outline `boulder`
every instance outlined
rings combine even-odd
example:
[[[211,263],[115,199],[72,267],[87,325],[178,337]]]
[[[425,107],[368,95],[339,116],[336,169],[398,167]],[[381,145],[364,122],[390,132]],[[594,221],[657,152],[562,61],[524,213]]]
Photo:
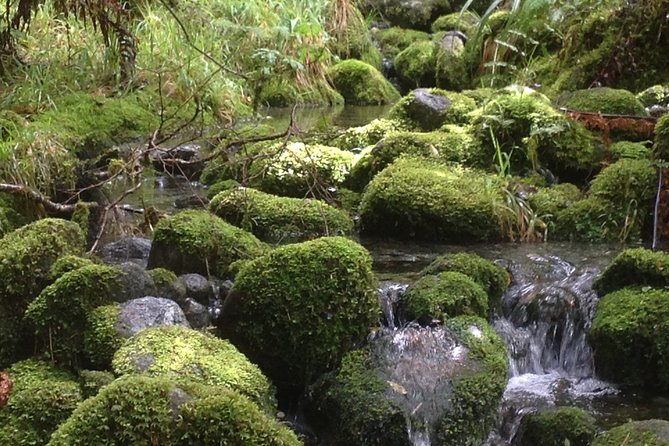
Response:
[[[451,3],[447,0],[363,0],[359,3],[361,11],[366,14],[372,12],[380,15],[381,17],[392,25],[407,28],[429,31],[431,23],[441,15],[452,12],[452,8]]]
[[[141,237],[125,237],[105,245],[101,248],[98,254],[103,261],[107,263],[116,264],[124,263],[130,261],[140,264],[141,266],[145,266],[148,259],[151,248],[151,240]]]
[[[166,326],[179,326],[190,327],[182,310],[174,301],[160,297],[146,296],[145,297],[133,299],[119,305],[118,319],[115,324],[115,328],[117,332],[121,337],[128,338],[149,327]]]
[[[468,114],[477,108],[475,100],[463,94],[437,89],[416,89],[404,97],[397,103],[393,107],[389,113],[389,118],[398,121],[406,128],[424,132],[435,130],[446,124],[465,124],[469,121]]]
[[[518,435],[519,441],[519,446],[563,446],[567,444],[574,446],[590,446],[597,431],[596,418],[579,408],[575,407],[560,407],[531,413],[523,417]]]
[[[632,421],[616,427],[596,437],[591,446],[616,446],[624,444],[626,446],[669,446],[669,421],[652,419],[654,420]]]
[[[334,65],[328,72],[334,86],[337,91],[344,97],[346,104],[355,105],[379,105],[390,104],[400,99],[400,94],[384,77],[376,68],[361,61],[350,59],[339,62]]]

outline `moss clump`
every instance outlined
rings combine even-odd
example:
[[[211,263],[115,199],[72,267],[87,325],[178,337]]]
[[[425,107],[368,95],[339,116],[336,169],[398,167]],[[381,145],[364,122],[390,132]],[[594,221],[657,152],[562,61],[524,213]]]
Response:
[[[31,222],[33,218],[27,214],[33,213],[31,212],[26,212],[27,205],[21,197],[0,192],[0,238],[18,228]]]
[[[615,161],[622,159],[633,159],[648,160],[652,159],[652,152],[644,143],[625,141],[618,141],[620,142],[613,143],[609,149],[611,154],[612,160]]]
[[[400,306],[405,319],[431,323],[435,319],[442,321],[449,318],[466,315],[486,317],[489,312],[488,297],[482,287],[466,275],[458,272],[447,271],[434,275],[425,276],[417,280],[407,291],[402,298]]]
[[[324,81],[311,86],[300,86],[295,79],[291,79],[286,77],[275,77],[260,86],[258,91],[254,99],[255,104],[259,106],[287,107],[295,104],[314,105],[322,106],[344,104],[344,98]]]
[[[92,365],[97,368],[104,369],[110,368],[112,359],[114,354],[121,346],[124,340],[119,334],[115,327],[119,320],[120,306],[117,304],[98,306],[88,314],[86,329],[84,336],[84,350]]]
[[[488,241],[500,238],[499,223],[493,207],[493,200],[497,193],[493,186],[494,179],[476,171],[458,167],[449,167],[429,160],[411,159],[400,159],[375,176],[369,184],[363,196],[360,206],[361,227],[363,232],[377,235],[438,241]]]
[[[655,85],[644,90],[636,95],[636,97],[644,106],[649,107],[655,106],[657,105],[662,106],[666,104],[666,96],[665,87],[661,85]]]
[[[649,116],[643,105],[630,91],[605,87],[595,88],[575,91],[563,94],[558,100],[559,105],[572,110],[591,112],[596,112],[606,114],[615,114],[637,116]]]
[[[92,264],[63,274],[55,282],[44,289],[36,299],[31,302],[25,313],[25,318],[33,324],[42,348],[49,352],[50,356],[61,363],[75,365],[80,361],[84,340],[84,332],[90,313],[98,306],[108,304],[120,298],[122,271],[112,267]]]
[[[435,80],[437,87],[452,90],[459,91],[471,87],[471,66],[474,65],[471,61],[471,53],[467,52],[462,42],[459,37],[448,35],[441,37],[437,36],[439,39],[437,43]]]
[[[595,290],[602,295],[630,286],[648,286],[662,288],[669,286],[669,255],[664,252],[656,252],[642,248],[626,249],[616,256],[594,283]]]
[[[65,255],[67,256],[60,257],[53,265],[50,272],[50,277],[52,281],[55,281],[66,273],[80,268],[86,266],[93,265],[94,263],[91,259],[74,255]]]
[[[60,424],[66,420],[82,399],[78,382],[67,373],[56,369],[49,364],[33,360],[26,360],[14,364],[7,371],[13,383],[13,387],[7,405],[0,410],[0,444],[16,446],[42,445],[47,443],[51,434]]]
[[[394,57],[413,43],[421,41],[426,41],[430,40],[430,35],[426,32],[410,29],[405,29],[398,27],[390,27],[390,28],[378,30],[376,36],[382,51],[389,59],[393,59]]]
[[[432,32],[436,33],[440,31],[459,31],[470,37],[474,35],[477,26],[479,22],[479,17],[470,11],[466,11],[463,13],[457,12],[445,15],[440,17],[432,23],[431,28]]]
[[[74,223],[59,219],[45,219],[31,223],[8,234],[0,240],[0,307],[3,311],[3,319],[0,330],[4,336],[0,337],[0,367],[6,366],[22,355],[22,351],[33,344],[29,337],[30,330],[22,320],[23,314],[31,300],[50,282],[50,269],[58,258],[69,254],[76,255],[82,254],[84,247],[83,236],[79,227]]]
[[[329,75],[335,88],[344,98],[347,104],[358,105],[380,105],[392,103],[400,99],[400,94],[383,76],[376,68],[361,61],[349,59],[338,63],[329,70]]]
[[[240,188],[222,192],[212,199],[209,205],[211,212],[227,221],[252,233],[263,240],[277,241],[298,241],[326,235],[347,235],[353,232],[353,223],[350,217],[345,212],[318,200],[281,197],[270,195],[253,189]]]
[[[669,297],[669,293],[665,290],[646,288],[625,288],[607,294],[598,302],[595,315],[589,334],[589,339],[594,351],[595,365],[598,375],[605,379],[618,383],[631,386],[665,390],[669,389],[669,371],[661,365],[669,361]]]
[[[377,322],[379,311],[374,278],[371,269],[371,259],[367,251],[355,242],[339,237],[330,237],[281,247],[261,257],[242,265],[226,303],[219,326],[222,333],[229,338],[279,386],[299,389],[313,381],[319,374],[337,367],[343,354],[365,338],[369,327]]]
[[[111,372],[95,370],[79,370],[79,382],[83,398],[86,399],[97,395],[101,389],[115,380],[115,376]]]
[[[403,86],[408,89],[424,87],[436,87],[436,57],[439,46],[434,42],[430,40],[428,41],[418,41],[411,44],[394,58],[393,64],[398,77]]]
[[[415,3],[393,0],[362,0],[356,4],[359,4],[362,11],[366,15],[372,12],[380,16],[391,25],[407,28],[428,31],[432,22],[438,17],[449,12],[453,11],[453,6],[450,0],[427,0],[419,3]]]
[[[368,125],[357,127],[352,127],[347,129],[340,135],[330,141],[330,144],[342,150],[362,149],[368,146],[373,145],[392,132],[405,130],[399,121],[384,118],[372,120]]]
[[[642,421],[632,421],[616,427],[600,435],[593,441],[592,446],[617,446],[621,445],[630,446],[669,446],[669,435],[666,434],[669,430],[669,422],[665,420],[644,420]]]
[[[229,265],[236,260],[253,258],[262,254],[267,250],[267,246],[251,234],[227,223],[218,217],[208,212],[195,210],[181,212],[171,217],[162,219],[155,228],[153,242],[148,262],[149,268],[163,267],[179,274],[194,272],[207,276],[211,274],[220,278],[229,277]]]
[[[547,187],[540,187],[528,197],[528,201],[534,211],[541,216],[550,216],[546,218],[554,217],[560,211],[567,208],[578,201],[582,199],[582,192],[576,185],[569,183],[562,183]]]
[[[263,373],[232,345],[228,341],[217,338],[209,334],[178,326],[151,327],[141,331],[122,346],[114,356],[112,366],[116,375],[141,374],[151,376],[167,376],[175,380],[196,382],[212,386],[223,386],[245,395],[270,413],[276,406],[273,388]]]
[[[420,272],[421,276],[436,274],[446,271],[452,271],[462,273],[468,276],[476,283],[481,286],[488,296],[491,308],[497,308],[501,301],[501,299],[509,284],[511,279],[509,274],[505,269],[498,265],[473,253],[463,253],[445,254],[437,258],[429,265]]]
[[[155,268],[147,271],[147,272],[152,279],[157,288],[168,287],[173,284],[177,281],[177,277],[175,273],[167,269],[163,268]]]
[[[653,149],[654,159],[669,160],[669,114],[666,114],[659,118],[655,126],[655,135]]]
[[[388,114],[389,118],[400,122],[404,128],[417,131],[430,131],[438,129],[446,124],[467,124],[469,120],[468,114],[477,108],[475,100],[464,94],[451,92],[435,88],[416,90],[403,97],[399,102],[395,104]]]
[[[158,444],[168,446],[202,445],[223,443],[256,446],[298,446],[302,444],[290,430],[269,417],[247,398],[226,388],[183,383],[176,384],[163,377],[130,376],[119,379],[103,388],[96,396],[88,399],[77,408],[69,419],[59,427],[50,440],[48,446],[72,446],[116,444],[120,438],[126,444]]]
[[[547,446],[563,446],[567,444],[575,446],[589,446],[597,431],[596,421],[593,416],[578,407],[560,407],[554,409],[544,410],[526,415],[522,421],[520,446],[533,446],[541,444]]]

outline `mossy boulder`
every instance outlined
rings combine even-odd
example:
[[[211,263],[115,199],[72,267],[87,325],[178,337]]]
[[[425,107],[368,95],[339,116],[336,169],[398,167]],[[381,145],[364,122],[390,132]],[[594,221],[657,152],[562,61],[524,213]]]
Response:
[[[436,87],[436,58],[439,48],[438,44],[430,40],[425,41],[417,41],[411,44],[405,49],[398,53],[393,60],[393,67],[402,86],[407,89],[432,87]]]
[[[399,53],[415,42],[422,41],[426,41],[430,40],[430,35],[425,32],[412,29],[406,29],[398,27],[389,27],[389,28],[377,30],[375,36],[384,55],[391,59],[392,59]]]
[[[274,390],[268,380],[257,367],[253,364],[231,344],[225,340],[219,339],[210,334],[179,326],[164,326],[142,330],[121,346],[114,356],[112,363],[113,370],[116,375],[140,374],[150,376],[165,376],[175,380],[196,382],[212,386],[223,386],[241,393],[269,412],[273,411],[276,406]]]
[[[497,308],[501,303],[501,299],[511,280],[509,272],[502,267],[488,260],[481,257],[474,253],[461,252],[459,253],[450,253],[440,256],[431,263],[420,272],[421,276],[438,274],[446,271],[450,271],[462,273],[466,275],[483,288],[489,299],[491,308]]]
[[[636,98],[634,94],[626,90],[603,87],[581,90],[565,93],[558,99],[558,105],[572,110],[608,114],[612,114],[636,116],[649,116],[642,102]]]
[[[658,288],[664,288],[669,286],[669,254],[661,251],[656,252],[643,248],[625,249],[613,259],[594,283],[594,289],[602,295],[630,286],[648,286]]]
[[[474,13],[470,11],[457,12],[444,15],[440,17],[432,23],[431,28],[432,32],[436,33],[440,31],[460,31],[469,37],[473,37],[473,35],[479,22],[479,17]]]
[[[190,210],[178,213],[168,218],[162,219],[155,228],[153,242],[148,262],[148,268],[163,267],[179,274],[195,272],[205,276],[212,275],[221,278],[231,277],[230,264],[236,260],[251,259],[266,252],[267,246],[253,235],[226,222],[222,219],[206,211]]]
[[[544,446],[563,446],[567,444],[574,446],[589,446],[597,431],[596,421],[594,417],[578,407],[561,407],[552,409],[543,410],[526,415],[522,420],[519,446],[535,446],[540,444]]]
[[[345,358],[337,374],[327,376],[310,389],[310,409],[316,424],[325,434],[329,445],[346,445],[357,444],[402,446],[412,444],[408,437],[406,422],[410,420],[411,431],[428,432],[432,444],[442,446],[460,446],[478,444],[484,440],[495,421],[496,411],[506,384],[508,364],[504,344],[496,333],[481,318],[456,318],[446,322],[445,326],[431,329],[408,327],[379,334],[368,347],[349,353]],[[421,379],[413,380],[417,368],[421,370]],[[412,349],[403,348],[407,342]]]
[[[302,199],[276,196],[248,188],[239,188],[222,192],[213,198],[209,205],[211,212],[232,224],[247,230],[263,240],[267,240],[276,242],[297,241],[328,235],[348,235],[353,232],[353,223],[350,217],[345,212],[323,202],[312,199]]]
[[[0,367],[7,366],[23,355],[34,343],[30,340],[32,331],[21,318],[29,303],[51,282],[50,273],[51,267],[59,257],[69,255],[82,255],[84,247],[84,238],[79,226],[69,221],[58,219],[43,219],[22,227],[4,236],[0,241],[0,307],[3,311],[3,319],[0,323],[0,331],[4,336],[0,337]]]
[[[51,434],[63,422],[67,419],[82,399],[78,381],[68,373],[55,368],[50,364],[34,360],[26,360],[13,364],[6,372],[12,381],[13,385],[6,407],[0,408],[0,444],[16,446],[42,445],[47,443]]]
[[[594,318],[589,333],[589,339],[594,351],[595,365],[598,375],[605,379],[621,384],[630,386],[664,390],[669,389],[669,372],[663,366],[669,359],[669,294],[666,290],[647,287],[622,288],[607,294],[598,302]]]
[[[621,445],[630,446],[669,446],[669,421],[665,420],[645,420],[641,421],[632,421],[616,427],[596,437],[591,446],[617,446]]]
[[[363,126],[355,127],[351,127],[347,129],[342,133],[329,142],[342,150],[360,150],[368,146],[373,145],[392,132],[406,130],[400,121],[383,118],[374,120]]]
[[[158,444],[168,446],[202,445],[222,443],[255,446],[298,446],[302,444],[290,430],[270,417],[243,395],[220,386],[204,386],[199,384],[175,383],[165,377],[129,376],[119,379],[101,389],[98,394],[82,403],[51,437],[48,446],[72,446],[117,444],[120,439],[126,444]]]
[[[84,350],[89,360],[94,367],[102,369],[110,369],[112,359],[117,350],[122,346],[125,339],[121,336],[116,328],[119,319],[120,307],[117,303],[99,306],[90,312],[87,318],[86,329],[84,335]]]
[[[497,191],[494,186],[494,179],[481,172],[455,166],[451,167],[429,160],[403,158],[396,161],[374,177],[366,189],[359,207],[362,231],[367,234],[438,241],[492,241],[500,238],[499,224],[493,204]]]
[[[654,158],[664,160],[669,160],[669,114],[666,114],[659,118],[655,126],[655,135],[653,149]]]
[[[265,372],[279,388],[299,389],[312,382],[322,373],[337,367],[343,355],[364,340],[369,328],[378,322],[379,308],[369,254],[363,247],[352,241],[341,237],[330,237],[281,247],[263,256],[242,265],[231,291],[225,302],[219,324],[220,331]]]
[[[422,324],[432,324],[436,321],[441,321],[458,316],[473,316],[486,317],[489,313],[489,306],[488,297],[482,287],[466,275],[459,272],[446,271],[435,275],[424,276],[411,285],[402,297],[399,305],[400,313],[405,320],[416,320]]]
[[[335,64],[328,72],[331,79],[336,90],[344,97],[346,104],[357,105],[380,105],[392,103],[400,99],[400,94],[384,77],[376,68],[361,61],[350,59]]]
[[[442,15],[452,11],[451,1],[445,0],[420,0],[416,1],[398,0],[363,0],[358,3],[361,10],[364,14],[375,13],[392,25],[408,28],[427,31],[434,20]]]
[[[469,122],[468,114],[477,108],[475,100],[462,93],[456,93],[434,88],[432,89],[417,89],[408,94],[395,104],[388,114],[389,118],[400,122],[407,129],[418,131],[431,131],[439,128],[446,124],[465,124]]]
[[[94,265],[96,263],[89,258],[75,255],[67,255],[57,259],[53,265],[50,272],[50,277],[52,281],[55,281],[64,274],[86,266]]]
[[[276,76],[263,83],[253,99],[254,103],[258,106],[288,107],[292,105],[299,104],[310,106],[332,106],[344,103],[344,98],[324,80],[320,82],[315,82],[310,85],[300,85],[297,80],[288,76]]]

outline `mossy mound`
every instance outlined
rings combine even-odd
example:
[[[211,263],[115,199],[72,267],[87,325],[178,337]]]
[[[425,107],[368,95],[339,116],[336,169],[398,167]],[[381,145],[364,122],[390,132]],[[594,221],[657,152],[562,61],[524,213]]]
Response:
[[[63,422],[67,419],[82,399],[78,383],[74,377],[46,363],[34,360],[26,360],[14,364],[6,371],[14,384],[6,406],[0,409],[0,444],[16,446],[42,445],[47,443],[51,434]]]
[[[321,201],[310,199],[303,199],[275,196],[252,189],[244,188],[239,188],[222,192],[213,198],[209,205],[211,212],[232,224],[249,231],[261,239],[275,242],[298,241],[329,235],[350,235],[353,231],[353,223],[349,215],[342,211]]]
[[[655,126],[655,135],[653,149],[654,158],[664,160],[669,160],[669,114],[666,114],[659,118]]]
[[[118,375],[139,374],[158,377],[165,376],[175,380],[196,382],[212,386],[222,386],[236,391],[248,397],[265,410],[272,412],[276,406],[273,388],[263,373],[232,345],[228,341],[217,338],[209,334],[178,326],[164,326],[144,329],[122,345],[113,358],[112,365],[114,373]]]
[[[286,107],[297,104],[301,104],[311,106],[331,106],[344,103],[344,98],[325,81],[319,82],[306,86],[299,85],[296,80],[288,77],[282,77],[278,76],[270,79],[262,85],[253,100],[259,106]]]
[[[570,206],[574,203],[582,199],[582,192],[576,185],[569,183],[561,183],[547,187],[541,187],[537,188],[536,192],[532,193],[528,196],[528,201],[534,211],[541,216],[549,216],[553,217],[562,210]]]
[[[51,267],[59,257],[67,255],[82,255],[84,248],[84,238],[79,226],[69,221],[58,219],[43,219],[22,227],[4,236],[0,241],[0,307],[3,311],[3,319],[0,323],[0,331],[3,335],[0,339],[0,367],[7,366],[20,357],[27,348],[33,344],[30,338],[31,331],[21,317],[29,304],[51,280],[50,275]]]
[[[0,192],[0,238],[1,238],[14,230],[29,223],[34,219],[30,214],[34,212],[26,212],[28,207],[29,207],[22,198],[15,195],[11,195],[6,193]]]
[[[375,36],[379,43],[381,50],[389,59],[393,59],[396,55],[405,49],[413,43],[420,41],[426,41],[430,40],[430,35],[426,32],[410,29],[406,29],[398,27],[389,27],[391,28],[381,29],[376,32]]]
[[[90,258],[74,255],[66,255],[56,260],[51,269],[50,274],[51,280],[55,281],[67,272],[73,271],[82,267],[93,265],[94,263]]]
[[[282,247],[241,266],[233,287],[225,303],[219,325],[222,334],[228,337],[280,387],[300,389],[311,382],[322,373],[337,367],[343,354],[364,340],[369,328],[378,322],[379,308],[369,254],[363,247],[352,241],[341,237],[329,237]]]
[[[102,369],[110,369],[112,359],[117,350],[123,345],[124,340],[120,335],[115,327],[119,319],[120,308],[118,304],[100,305],[88,314],[86,328],[84,335],[84,344],[83,348],[86,355],[93,366]]]
[[[393,63],[394,68],[398,78],[403,87],[407,89],[434,87],[436,86],[436,58],[439,47],[438,44],[430,40],[425,41],[417,41],[411,44],[395,56]]]
[[[326,432],[325,438],[333,438],[328,445],[344,445],[359,444],[404,446],[410,443],[407,432],[407,419],[411,420],[412,429],[429,430],[432,444],[443,446],[461,446],[477,444],[483,441],[494,423],[496,410],[506,384],[508,364],[504,344],[496,333],[481,318],[457,318],[446,322],[445,326],[432,329],[403,328],[377,336],[368,347],[349,353],[344,359],[342,366],[336,375],[327,376],[310,390],[310,409],[319,428]],[[424,380],[406,380],[407,368],[415,371],[416,367],[423,367]],[[448,357],[453,348],[466,352],[456,357]],[[405,350],[401,348],[408,341],[413,348]]]
[[[486,317],[489,313],[489,306],[488,297],[482,287],[466,275],[458,272],[447,271],[438,274],[425,276],[419,279],[407,289],[400,302],[400,313],[405,320],[416,320],[423,324],[432,324],[436,320],[441,321],[458,316],[475,316]]]
[[[400,94],[384,77],[376,68],[361,61],[350,59],[338,63],[331,68],[328,73],[336,90],[344,97],[346,104],[357,105],[380,105],[392,103],[400,99]]]
[[[25,313],[25,317],[35,328],[40,348],[49,352],[50,356],[62,364],[75,365],[79,363],[83,349],[84,333],[89,314],[98,306],[105,305],[121,298],[122,287],[121,280],[123,274],[119,269],[109,266],[92,264],[65,273],[52,284],[45,288],[30,304]]]
[[[669,359],[669,293],[665,290],[646,288],[626,288],[606,294],[598,303],[592,325],[589,332],[589,339],[594,351],[595,365],[598,375],[605,379],[625,385],[664,390],[669,389],[669,371],[663,366]]]
[[[450,253],[440,256],[420,272],[421,276],[437,274],[447,271],[452,271],[462,273],[468,276],[476,283],[481,286],[488,296],[492,308],[496,308],[501,303],[501,299],[510,282],[511,278],[507,270],[496,264],[473,253],[462,253]]]
[[[519,446],[563,446],[567,444],[574,446],[589,446],[597,431],[595,418],[580,408],[574,407],[561,407],[553,409],[544,410],[526,415],[522,420]]]
[[[616,427],[600,435],[593,441],[592,446],[617,446],[621,445],[630,446],[669,446],[669,421],[663,420],[645,420],[641,421],[632,421]]]
[[[636,95],[637,99],[642,102],[645,107],[660,106],[664,106],[666,103],[666,98],[667,96],[665,87],[662,85],[654,85],[644,90]]]
[[[493,186],[495,180],[480,172],[459,167],[450,167],[428,160],[406,158],[398,160],[378,174],[369,184],[363,196],[360,206],[361,228],[364,233],[376,235],[439,241],[456,241],[461,242],[488,241],[500,239],[499,223],[492,203],[497,192]]]
[[[609,114],[614,114],[636,116],[649,116],[640,100],[636,98],[634,94],[626,90],[601,87],[564,93],[558,100],[558,104],[563,107],[573,110]]]
[[[269,417],[247,398],[226,388],[183,383],[177,384],[164,377],[129,376],[121,378],[106,386],[95,396],[82,403],[65,423],[52,435],[49,446],[111,445],[121,441],[125,444],[158,444],[168,446],[222,444],[258,446],[298,446],[302,444],[290,430]]]
[[[616,256],[597,279],[593,285],[595,290],[602,295],[630,286],[648,286],[658,288],[663,288],[669,286],[669,254],[662,252],[656,252],[643,248],[627,249]]]
[[[435,130],[446,124],[467,124],[469,120],[468,114],[476,109],[476,101],[465,94],[433,88],[431,89],[417,89],[408,94],[395,104],[388,114],[388,118],[398,121],[402,124],[404,128],[423,132]]]
[[[611,145],[610,150],[612,160],[615,161],[622,159],[632,159],[651,160],[653,155],[652,152],[644,143],[627,141],[619,141]]]
[[[351,127],[347,129],[341,134],[330,141],[330,144],[343,150],[351,150],[356,149],[360,150],[368,146],[373,145],[392,132],[405,130],[401,123],[396,120],[383,118],[376,119],[363,126],[355,127]]]
[[[148,268],[163,267],[179,274],[195,272],[206,276],[213,275],[220,278],[230,277],[230,264],[237,260],[250,259],[262,254],[267,250],[267,246],[253,235],[226,222],[222,219],[206,211],[189,210],[161,220],[155,228],[152,246],[148,262]]]
[[[470,11],[466,11],[463,13],[457,12],[441,16],[431,24],[432,33],[436,33],[440,31],[460,31],[469,37],[473,36],[479,21],[479,17]]]

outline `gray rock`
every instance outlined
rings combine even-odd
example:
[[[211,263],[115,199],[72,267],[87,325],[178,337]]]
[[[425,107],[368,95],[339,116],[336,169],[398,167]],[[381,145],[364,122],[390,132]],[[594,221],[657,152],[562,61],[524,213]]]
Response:
[[[115,326],[116,331],[123,337],[129,338],[145,328],[167,325],[178,325],[190,327],[189,323],[180,307],[173,301],[159,297],[145,296],[145,297],[134,299],[121,304],[120,308],[118,321]]]
[[[177,175],[184,176],[190,180],[196,180],[201,174],[204,167],[204,162],[201,158],[202,147],[198,144],[185,144],[169,149],[164,149],[156,151],[152,154],[152,163],[154,168],[158,171],[162,171],[172,175]]]
[[[411,118],[420,124],[421,128],[425,131],[435,130],[443,125],[445,113],[451,105],[452,101],[448,97],[433,93],[428,89],[419,88],[413,91],[414,100],[407,106],[407,112]]]
[[[101,248],[99,252],[99,256],[105,263],[118,264],[131,261],[145,267],[148,259],[151,248],[151,240],[140,237],[125,237],[110,243]]]
[[[203,197],[198,194],[188,194],[190,195],[181,196],[176,198],[174,204],[176,209],[205,209],[209,201],[207,198]]]
[[[452,12],[451,3],[447,0],[361,0],[358,4],[364,13],[374,12],[379,15],[391,25],[428,31],[432,22],[441,15]]]
[[[186,318],[193,329],[200,329],[208,327],[211,323],[212,319],[209,309],[205,306],[190,298],[186,298],[185,302],[181,306]]]
[[[466,40],[466,36],[462,32],[456,31],[447,31],[439,42],[441,47],[446,51],[451,53],[455,55],[461,55],[464,51],[464,45]]]
[[[186,296],[191,298],[204,305],[209,305],[211,301],[216,298],[212,284],[208,279],[201,275],[196,273],[192,273],[179,276],[177,281],[185,287],[186,292]]]
[[[156,289],[153,280],[143,267],[133,262],[126,262],[117,266],[123,273],[122,282],[123,280],[122,295],[117,299],[120,301],[126,301],[137,298],[156,294]]]

